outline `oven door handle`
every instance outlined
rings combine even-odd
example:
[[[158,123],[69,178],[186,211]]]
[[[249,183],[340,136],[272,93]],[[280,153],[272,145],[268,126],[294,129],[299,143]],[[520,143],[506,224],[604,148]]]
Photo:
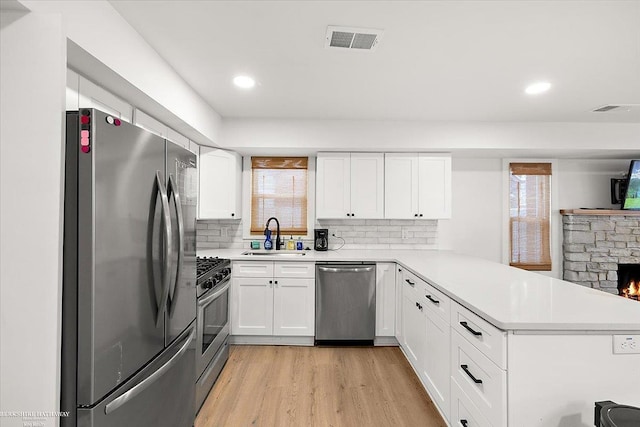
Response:
[[[202,298],[198,300],[198,306],[201,307],[206,305],[217,298],[229,289],[230,285],[230,281],[228,279],[227,282],[224,286],[224,287],[216,291],[212,294]]]

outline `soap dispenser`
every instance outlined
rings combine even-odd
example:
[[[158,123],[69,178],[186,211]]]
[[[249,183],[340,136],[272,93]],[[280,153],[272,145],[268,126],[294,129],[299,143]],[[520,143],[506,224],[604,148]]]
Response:
[[[287,242],[287,250],[295,250],[295,243],[293,239],[292,234]]]
[[[266,237],[264,243],[264,249],[266,250],[270,250],[274,247],[273,246],[271,238],[271,230],[267,229],[266,228],[265,233]]]

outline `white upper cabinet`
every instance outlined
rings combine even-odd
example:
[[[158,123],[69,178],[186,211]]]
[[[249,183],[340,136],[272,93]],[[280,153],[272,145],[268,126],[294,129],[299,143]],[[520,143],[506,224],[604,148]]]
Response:
[[[384,155],[380,153],[318,153],[317,160],[316,185],[316,218],[383,218],[384,210]]]
[[[108,91],[88,80],[82,76],[78,76],[78,108],[95,108],[119,118],[124,121],[131,123],[133,114],[133,107],[128,103],[114,95]]]
[[[77,73],[70,69],[67,69],[66,78],[66,90],[65,105],[65,109],[69,111],[74,111],[79,109],[79,79],[80,77]]]
[[[349,153],[318,153],[317,158],[316,185],[316,218],[346,218],[348,213],[350,213],[350,200],[351,196],[350,191],[350,174],[351,166]]]
[[[420,153],[386,153],[385,158],[385,218],[394,219],[438,219],[451,217],[451,158],[447,156],[439,156]]]
[[[159,121],[140,110],[136,108],[134,112],[134,124],[155,134],[163,138],[167,138],[169,129],[168,127]]]
[[[351,177],[350,181],[351,191],[351,216],[358,218],[384,218],[384,155],[381,153],[351,153]]]
[[[242,157],[234,152],[200,146],[199,165],[199,219],[241,219],[241,191]]]
[[[418,175],[418,153],[385,153],[385,218],[402,219],[413,219],[418,212]]]
[[[432,219],[451,218],[451,157],[437,157],[421,154],[419,156],[419,216],[426,218]]]
[[[188,138],[184,136],[170,128],[167,128],[167,135],[166,139],[186,149],[190,149],[190,142]]]

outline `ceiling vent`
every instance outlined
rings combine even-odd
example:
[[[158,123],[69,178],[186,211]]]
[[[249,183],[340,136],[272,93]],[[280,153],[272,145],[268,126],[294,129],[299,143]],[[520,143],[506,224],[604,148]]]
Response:
[[[592,112],[605,113],[609,112],[614,113],[624,113],[640,111],[640,104],[608,104],[592,110]]]
[[[338,49],[353,49],[363,51],[375,51],[384,31],[382,30],[347,27],[329,26],[327,29],[325,44],[325,48]]]

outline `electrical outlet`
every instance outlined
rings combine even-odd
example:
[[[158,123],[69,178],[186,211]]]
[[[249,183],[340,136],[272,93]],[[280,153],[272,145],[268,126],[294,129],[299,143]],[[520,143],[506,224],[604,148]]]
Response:
[[[403,228],[401,230],[401,238],[404,239],[408,239],[409,237],[409,231],[407,229]]]
[[[618,354],[622,353],[627,354],[640,354],[640,335],[613,335],[613,350],[614,354]]]

